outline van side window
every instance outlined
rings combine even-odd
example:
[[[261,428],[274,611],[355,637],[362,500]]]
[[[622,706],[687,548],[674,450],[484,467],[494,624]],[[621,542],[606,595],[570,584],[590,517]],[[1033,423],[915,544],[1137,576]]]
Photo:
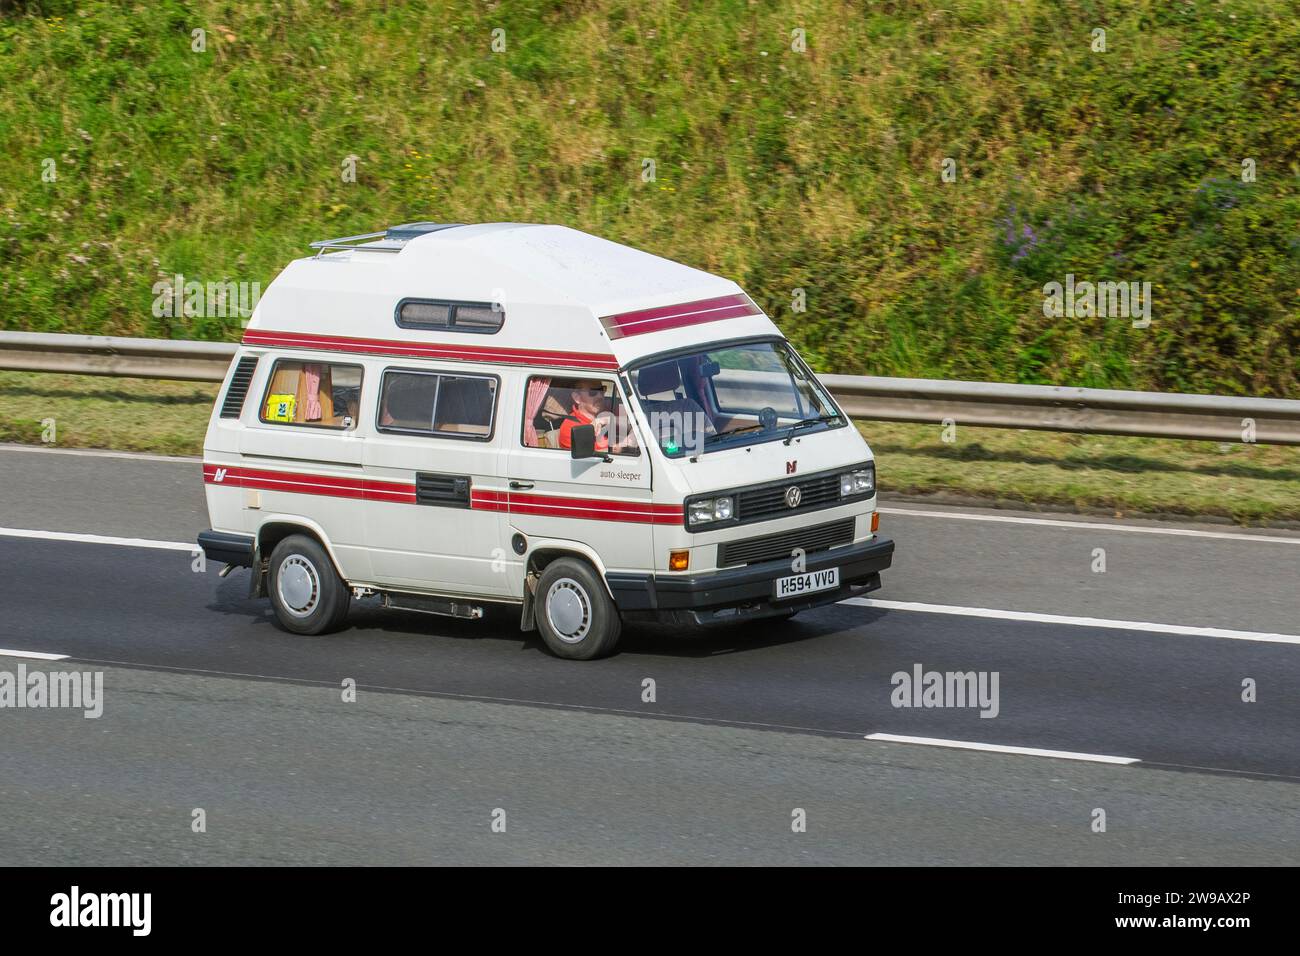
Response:
[[[498,381],[495,377],[445,374],[399,370],[385,370],[381,391],[377,427],[382,431],[486,440],[491,437]]]
[[[357,420],[362,379],[362,367],[282,359],[276,361],[258,414],[263,423],[311,426],[344,430],[354,428]]]
[[[525,394],[524,424],[522,442],[525,447],[571,449],[571,430],[578,425],[593,425],[596,430],[596,450],[618,455],[638,456],[639,451],[634,431],[617,389],[611,380],[568,377],[531,376]]]

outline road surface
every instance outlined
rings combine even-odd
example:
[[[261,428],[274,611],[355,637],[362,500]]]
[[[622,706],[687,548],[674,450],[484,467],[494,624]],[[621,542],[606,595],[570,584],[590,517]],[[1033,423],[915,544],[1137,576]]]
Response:
[[[0,447],[1,672],[19,667],[103,672],[104,714],[93,720],[74,710],[0,708],[0,863],[358,863],[1300,864],[1300,534],[1191,523],[1127,522],[882,501],[883,529],[898,541],[897,561],[869,602],[838,604],[785,622],[687,634],[654,627],[628,629],[618,656],[580,665],[551,658],[503,612],[476,623],[390,612],[356,602],[347,631],[313,639],[278,631],[265,601],[248,601],[246,573],[195,572],[187,545],[207,523],[196,461]],[[894,675],[917,670],[997,674],[997,707],[898,707]]]

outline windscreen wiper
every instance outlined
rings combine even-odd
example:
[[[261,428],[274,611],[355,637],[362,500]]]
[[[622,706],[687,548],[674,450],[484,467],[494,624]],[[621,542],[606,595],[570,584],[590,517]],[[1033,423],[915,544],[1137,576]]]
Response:
[[[761,423],[756,423],[714,434],[705,438],[705,444],[710,444],[732,436],[766,428],[769,427]]]
[[[786,437],[782,443],[788,446],[792,441],[795,434],[800,428],[831,421],[839,420],[842,417],[838,414],[832,414],[806,418],[801,420],[790,425]]]

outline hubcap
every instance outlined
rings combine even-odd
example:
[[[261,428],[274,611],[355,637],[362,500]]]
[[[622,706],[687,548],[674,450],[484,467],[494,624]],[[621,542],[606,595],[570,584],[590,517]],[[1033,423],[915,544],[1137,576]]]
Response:
[[[277,591],[282,606],[290,613],[297,617],[306,617],[314,610],[320,599],[319,576],[313,564],[302,555],[293,554],[283,559],[277,574]]]
[[[591,627],[592,618],[590,601],[585,591],[579,583],[569,578],[561,578],[552,584],[546,596],[546,610],[549,623],[560,639],[566,643],[577,643],[584,639]]]

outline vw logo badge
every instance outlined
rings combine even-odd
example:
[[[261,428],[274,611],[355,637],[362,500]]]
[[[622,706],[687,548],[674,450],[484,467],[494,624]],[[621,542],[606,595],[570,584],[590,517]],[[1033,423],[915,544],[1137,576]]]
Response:
[[[784,500],[788,507],[795,508],[799,505],[802,496],[799,486],[791,486],[785,491]]]

